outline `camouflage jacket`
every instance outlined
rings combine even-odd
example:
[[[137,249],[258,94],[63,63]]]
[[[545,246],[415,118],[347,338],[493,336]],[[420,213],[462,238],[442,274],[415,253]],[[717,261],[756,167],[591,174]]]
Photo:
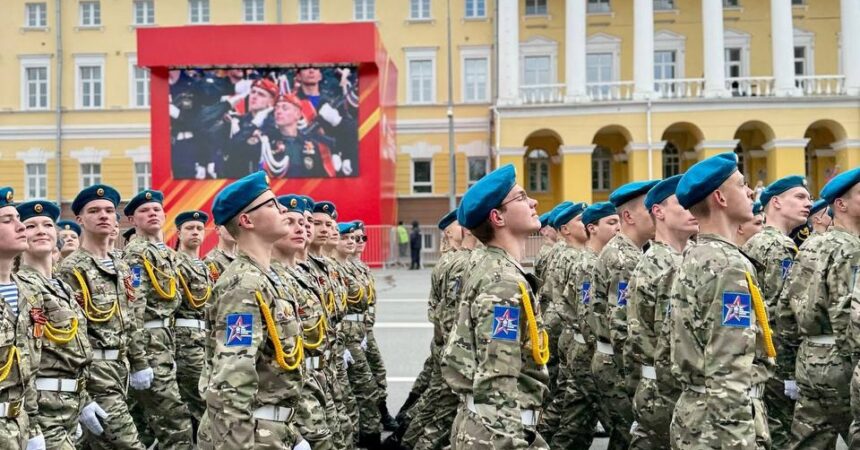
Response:
[[[443,295],[442,290],[444,286],[444,278],[453,260],[457,259],[457,255],[459,254],[459,250],[451,250],[443,253],[431,271],[430,292],[428,300],[428,321],[436,326],[437,320],[434,314],[439,304],[442,300]]]
[[[229,265],[235,258],[235,256],[231,256],[222,250],[216,247],[209,252],[204,259],[204,261],[212,276],[213,280],[217,281],[218,277],[224,272]]]
[[[755,284],[756,270],[752,262],[742,254],[737,246],[724,238],[713,234],[699,234],[697,244],[684,250],[683,260],[671,290],[670,311],[673,342],[671,354],[673,375],[685,386],[705,386],[713,395],[724,396],[735,401],[749,402],[748,391],[752,386],[765,382],[774,363],[763,354],[764,344],[762,333],[757,321],[747,274]]]
[[[113,254],[109,254],[113,267],[109,266],[84,249],[78,249],[63,260],[57,276],[72,287],[77,303],[83,307],[84,313],[88,320],[87,333],[92,348],[101,350],[106,349],[116,349],[127,356],[132,371],[138,371],[149,367],[141,340],[132,338],[142,327],[142,321],[132,309],[135,303],[142,303],[144,299],[136,299],[132,272],[124,261]],[[86,296],[81,283],[86,285]]]
[[[570,246],[566,246],[557,256],[558,260],[552,272],[548,274],[547,283],[543,286],[541,295],[540,296],[542,304],[546,308],[544,312],[545,319],[551,310],[552,314],[559,323],[555,324],[547,324],[553,327],[564,325],[570,325],[573,321],[573,310],[565,297],[565,293],[571,283],[571,280],[575,275],[574,269],[579,263],[583,249],[577,248]]]
[[[591,291],[593,270],[598,258],[598,254],[587,246],[582,251],[577,261],[570,267],[571,275],[563,293],[564,299],[573,311],[573,318],[572,325],[576,333],[582,334],[585,340],[593,344],[596,338],[590,327],[591,319]]]
[[[135,235],[124,249],[123,258],[131,269],[134,276],[135,297],[140,300],[136,305],[144,306],[141,317],[144,322],[172,318],[181,301],[180,284],[177,275],[177,263],[176,252],[164,245],[154,243],[141,236]],[[147,262],[152,267],[152,273],[146,267]],[[156,283],[163,292],[158,293]],[[170,290],[171,285],[175,288]]]
[[[285,284],[291,297],[295,299],[297,314],[301,322],[303,343],[306,356],[324,356],[330,345],[325,307],[304,278],[298,274],[298,268],[290,267],[280,262],[272,262],[272,268],[280,277]]]
[[[307,270],[311,276],[315,279],[323,297],[323,303],[334,326],[340,323],[345,313],[345,296],[340,295],[344,287],[333,279],[330,263],[327,259],[313,256],[309,256],[306,264]]]
[[[539,250],[538,254],[534,262],[534,271],[536,276],[541,283],[544,279],[544,271],[546,267],[547,259],[548,255],[554,247],[556,243],[548,243],[544,242],[541,246]]]
[[[365,292],[365,299],[367,303],[367,315],[366,322],[370,330],[375,322],[376,312],[376,288],[374,278],[371,270],[364,261],[357,257],[352,257],[347,259],[347,264],[353,267],[357,277],[364,286]]]
[[[591,286],[591,305],[592,313],[590,326],[598,339],[612,344],[617,356],[622,352],[627,338],[627,317],[628,287],[631,275],[642,254],[642,250],[638,247],[623,233],[618,233],[608,242],[601,252],[594,267]]]
[[[301,395],[304,368],[296,355],[298,340],[302,332],[294,301],[290,296],[285,283],[271,270],[266,270],[241,251],[234,261],[220,277],[214,288],[215,302],[205,311],[212,328],[207,332],[205,351],[209,365],[204,373],[206,390],[204,395],[213,439],[225,448],[236,449],[255,449],[255,420],[252,413],[260,407],[270,405],[295,408]],[[283,362],[295,368],[283,367],[278,359],[281,348],[284,354]],[[298,442],[298,436],[294,436],[293,442]]]
[[[539,344],[529,338],[527,314],[523,302],[522,288],[529,294],[538,330],[542,329],[539,300],[535,296],[537,280],[529,274],[501,248],[489,247],[481,252],[481,262],[469,275],[464,287],[458,317],[442,355],[442,376],[455,391],[473,396],[476,410],[481,422],[493,436],[492,448],[505,449],[524,449],[528,447],[520,413],[522,409],[538,409],[547,393],[548,375],[546,366],[537,364],[532,354],[532,346]]]
[[[177,251],[176,256],[178,283],[182,299],[175,313],[176,318],[200,320],[205,320],[204,310],[214,300],[211,293],[214,283],[215,276],[202,260],[192,257]]]
[[[439,292],[440,298],[433,315],[437,319],[434,323],[434,346],[440,350],[446,343],[451,330],[457,318],[458,307],[464,281],[474,263],[471,258],[474,251],[466,249],[462,249],[454,253],[440,282]]]

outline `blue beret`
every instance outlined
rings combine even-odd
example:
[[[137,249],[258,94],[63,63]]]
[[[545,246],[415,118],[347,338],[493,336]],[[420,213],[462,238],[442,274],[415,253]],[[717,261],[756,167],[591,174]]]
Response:
[[[60,208],[53,202],[42,200],[36,200],[18,204],[16,207],[22,222],[30,218],[41,216],[50,218],[55,222],[57,221],[60,215]]]
[[[582,214],[582,220],[584,225],[588,225],[596,222],[605,217],[618,214],[614,205],[609,202],[600,202],[587,207]]]
[[[246,207],[258,197],[269,189],[268,178],[263,170],[258,172],[248,175],[228,185],[217,194],[213,202],[212,211],[214,221],[216,225],[224,225],[241,212]]]
[[[457,221],[467,229],[474,229],[486,220],[492,210],[498,207],[516,183],[516,172],[513,165],[508,164],[493,171],[483,177],[465,192],[457,212]]]
[[[762,214],[763,208],[763,204],[759,201],[755,201],[752,207],[752,209],[753,215],[757,215]]]
[[[449,226],[457,220],[457,208],[445,214],[438,223],[438,229],[443,230]]]
[[[301,196],[294,194],[290,194],[286,195],[278,196],[278,201],[287,211],[291,212],[295,212],[303,214],[305,210],[304,204],[305,204]]]
[[[805,178],[801,176],[794,175],[790,176],[787,176],[777,180],[772,183],[764,189],[760,197],[760,201],[763,206],[767,205],[767,204],[772,197],[779,195],[790,189],[797,187],[807,187],[807,182]]]
[[[676,196],[681,206],[687,209],[700,202],[713,192],[737,170],[737,155],[733,152],[727,152],[710,157],[691,166],[683,176],[676,189]]]
[[[154,203],[163,204],[163,192],[148,189],[140,192],[131,199],[125,207],[123,211],[126,216],[132,216],[137,208],[147,203],[156,202]]]
[[[175,217],[174,223],[177,229],[181,227],[185,223],[191,221],[197,221],[201,222],[205,225],[208,221],[209,217],[205,212],[197,210],[192,211],[186,211],[179,214]]]
[[[816,214],[828,206],[828,203],[823,199],[819,199],[814,202],[810,210],[810,216]]]
[[[609,201],[617,208],[631,200],[648,193],[651,188],[658,184],[660,180],[651,180],[647,181],[636,181],[625,184],[618,188],[610,194]]]
[[[75,215],[79,215],[85,206],[92,201],[99,200],[107,200],[113,203],[114,207],[118,206],[121,197],[117,190],[109,186],[102,184],[97,184],[86,188],[79,192],[73,201],[72,206],[72,210]]]
[[[566,224],[579,215],[588,207],[588,204],[584,202],[579,202],[581,203],[572,204],[558,211],[554,219],[553,226],[557,229]]]
[[[338,230],[340,234],[351,233],[355,231],[356,231],[357,227],[355,223],[353,222],[345,222],[341,223],[338,223]]]
[[[568,207],[573,205],[573,202],[569,201],[563,201],[555,206],[548,214],[548,218],[547,220],[548,224],[554,228],[559,228],[555,226],[555,221],[558,214],[563,210]]]
[[[304,195],[300,196],[303,201],[304,205],[303,205],[305,212],[313,213],[314,205],[315,204],[313,199],[312,198],[308,196]]]
[[[79,225],[75,222],[67,220],[61,220],[57,222],[58,230],[70,230],[75,232],[79,237],[81,234],[81,229]]]
[[[860,167],[843,172],[831,179],[822,189],[819,196],[830,204],[831,204],[860,181]]]
[[[356,220],[352,222],[354,223],[356,227],[356,230],[364,230],[365,228],[365,224],[363,221],[359,220]]]
[[[13,188],[9,187],[2,187],[0,190],[0,207],[11,206],[15,206],[14,201],[14,192]]]
[[[551,212],[547,212],[545,213],[540,215],[539,218],[541,225],[541,229],[550,225],[548,221],[550,213]]]
[[[653,187],[648,192],[645,199],[645,206],[648,211],[650,211],[654,204],[658,204],[675,194],[676,188],[682,177],[680,174],[665,179],[659,182]]]
[[[335,205],[329,201],[320,201],[315,203],[313,209],[312,213],[321,213],[326,214],[330,216],[335,220],[337,214]]]

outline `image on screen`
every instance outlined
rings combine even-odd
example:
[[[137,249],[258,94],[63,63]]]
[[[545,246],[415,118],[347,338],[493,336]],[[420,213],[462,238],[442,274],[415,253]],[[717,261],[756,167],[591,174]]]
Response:
[[[235,179],[263,169],[272,178],[329,178],[358,176],[358,79],[356,66],[305,66],[296,68],[218,68],[170,70],[169,75],[169,106],[171,141],[171,166],[174,179]]]

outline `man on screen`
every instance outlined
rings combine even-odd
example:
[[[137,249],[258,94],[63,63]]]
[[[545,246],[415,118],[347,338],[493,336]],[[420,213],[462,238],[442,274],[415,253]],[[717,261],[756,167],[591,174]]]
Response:
[[[302,103],[294,94],[281,94],[275,104],[274,115],[274,121],[276,128],[263,138],[262,154],[263,168],[273,177],[285,177],[289,178],[304,177],[327,177],[321,153],[321,146],[326,145],[316,140],[307,138],[298,128],[298,123],[302,115]]]
[[[223,177],[228,178],[240,178],[258,170],[261,156],[261,138],[266,130],[270,130],[275,127],[271,114],[278,91],[277,85],[268,78],[260,78],[254,82],[248,95],[247,113],[238,117],[231,118],[231,124],[230,143],[225,150],[224,158]]]

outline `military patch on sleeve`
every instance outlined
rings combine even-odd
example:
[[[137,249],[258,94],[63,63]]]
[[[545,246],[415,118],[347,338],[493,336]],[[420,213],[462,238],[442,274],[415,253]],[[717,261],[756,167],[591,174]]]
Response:
[[[228,314],[226,318],[226,326],[227,336],[225,346],[249,346],[252,344],[253,326],[253,319],[251,313],[236,313],[232,314]]]
[[[495,305],[494,310],[493,330],[491,338],[495,340],[500,340],[515,341],[518,339],[519,323],[518,325],[520,311],[518,307]]]
[[[628,300],[628,281],[619,281],[617,291],[617,307],[626,307]]]
[[[786,258],[781,261],[781,276],[784,281],[788,276],[790,272],[793,265],[794,260],[790,258]]]
[[[135,288],[139,287],[141,283],[141,278],[142,270],[141,266],[135,266],[131,268],[132,272],[132,287]]]
[[[591,283],[588,281],[583,281],[581,288],[581,303],[584,305],[590,305],[591,289]]]
[[[723,292],[723,299],[722,326],[741,328],[749,328],[751,325],[751,295],[747,293],[727,292]]]

